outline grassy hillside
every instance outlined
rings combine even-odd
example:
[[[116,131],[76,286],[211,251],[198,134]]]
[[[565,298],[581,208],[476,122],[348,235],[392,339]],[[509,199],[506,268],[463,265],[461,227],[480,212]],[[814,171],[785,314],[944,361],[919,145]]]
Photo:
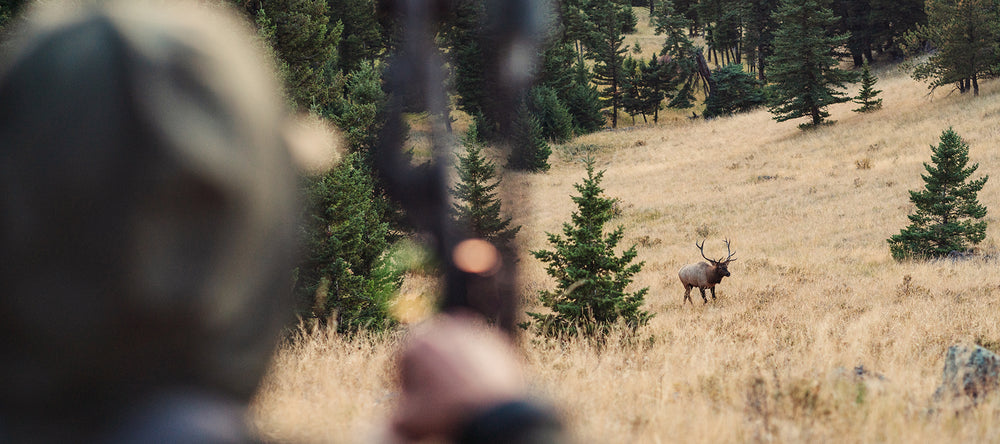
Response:
[[[1000,436],[1000,395],[966,415],[927,415],[931,393],[939,385],[946,347],[962,342],[1000,343],[1000,279],[997,261],[895,263],[884,240],[905,226],[911,207],[906,190],[922,187],[921,170],[942,131],[951,125],[971,146],[970,160],[980,163],[978,175],[992,175],[978,199],[989,208],[987,237],[980,249],[996,254],[1000,237],[1000,126],[1000,82],[987,82],[978,98],[939,91],[933,95],[901,71],[880,72],[885,109],[865,116],[850,112],[850,103],[830,108],[835,124],[804,132],[796,128],[797,122],[776,123],[766,111],[710,121],[682,121],[663,126],[595,133],[555,148],[550,172],[543,174],[508,174],[505,180],[526,190],[505,204],[522,228],[519,240],[524,250],[546,248],[545,231],[556,232],[574,208],[569,196],[585,173],[579,154],[590,151],[606,174],[603,184],[608,194],[621,199],[622,215],[612,223],[625,225],[627,244],[636,243],[646,264],[635,285],[650,287],[646,308],[657,315],[640,335],[651,338],[639,345],[594,349],[585,342],[547,343],[526,335],[521,343],[537,395],[551,399],[566,416],[571,432],[582,442],[985,442]],[[351,443],[375,437],[394,399],[392,353],[398,337],[345,339],[321,334],[293,348],[279,350],[272,373],[254,405],[256,425],[266,437]],[[706,255],[722,256],[724,237],[730,238],[738,260],[730,265],[732,276],[718,285],[718,302],[684,306],[676,272],[683,264],[701,259],[693,242],[707,237]],[[526,254],[521,262],[524,295],[553,286],[540,263]],[[845,374],[858,365],[885,378],[861,385]],[[407,286],[406,298],[430,284],[424,282]]]

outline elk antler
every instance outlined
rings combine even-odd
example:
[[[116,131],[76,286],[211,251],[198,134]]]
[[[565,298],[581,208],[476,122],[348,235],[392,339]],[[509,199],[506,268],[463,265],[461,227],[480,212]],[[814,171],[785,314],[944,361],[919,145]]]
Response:
[[[710,262],[716,262],[711,259],[707,258],[704,253],[703,248],[705,243],[705,240],[703,240],[700,246],[696,240],[695,244],[698,248],[701,253],[702,257],[706,260]]]
[[[716,262],[724,263],[728,263],[737,259],[733,258],[733,257],[735,253],[731,252],[730,251],[730,242],[727,237],[724,241],[724,242],[727,248],[727,256],[725,259],[721,259]]]

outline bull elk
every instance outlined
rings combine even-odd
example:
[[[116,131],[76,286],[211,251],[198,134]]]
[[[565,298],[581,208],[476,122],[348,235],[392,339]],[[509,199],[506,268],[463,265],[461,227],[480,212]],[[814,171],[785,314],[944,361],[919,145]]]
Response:
[[[711,290],[712,300],[716,300],[715,287],[725,277],[731,276],[728,270],[728,264],[737,259],[733,258],[734,253],[730,251],[730,242],[726,238],[725,242],[727,249],[727,257],[719,260],[713,260],[706,257],[703,250],[705,241],[703,240],[700,246],[696,241],[696,245],[699,249],[703,258],[708,262],[700,262],[683,266],[679,271],[679,278],[685,289],[684,300],[682,303],[691,301],[690,293],[692,288],[697,287],[700,291],[705,304],[708,302],[705,292],[706,288]]]

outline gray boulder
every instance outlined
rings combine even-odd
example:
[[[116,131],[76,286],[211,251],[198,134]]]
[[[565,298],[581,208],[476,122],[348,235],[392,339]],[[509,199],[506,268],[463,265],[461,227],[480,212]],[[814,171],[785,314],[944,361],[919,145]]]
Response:
[[[982,347],[975,345],[953,345],[948,349],[945,359],[942,384],[936,389],[933,399],[937,402],[954,402],[968,407],[976,405],[992,392],[998,390],[998,376],[1000,376],[1000,356]]]

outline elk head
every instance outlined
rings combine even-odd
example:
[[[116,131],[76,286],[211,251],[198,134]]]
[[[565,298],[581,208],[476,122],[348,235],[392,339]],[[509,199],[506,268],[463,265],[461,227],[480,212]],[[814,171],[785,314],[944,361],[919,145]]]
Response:
[[[705,256],[703,249],[705,241],[704,239],[700,245],[696,241],[696,245],[699,249],[703,258],[711,264],[715,279],[709,279],[716,283],[720,282],[722,278],[730,276],[728,269],[728,264],[737,259],[733,257],[735,253],[730,250],[730,242],[727,237],[724,241],[727,248],[727,257],[717,260],[711,259]]]

